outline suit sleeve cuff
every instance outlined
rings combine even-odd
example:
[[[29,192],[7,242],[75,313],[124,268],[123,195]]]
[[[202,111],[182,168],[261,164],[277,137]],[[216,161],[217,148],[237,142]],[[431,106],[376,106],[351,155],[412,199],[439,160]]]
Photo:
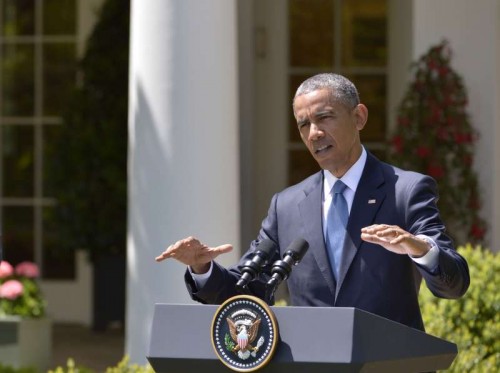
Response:
[[[427,236],[423,235],[417,235],[416,237],[424,240],[429,243],[431,247],[429,251],[423,256],[418,258],[410,257],[413,261],[422,266],[428,270],[431,271],[437,267],[439,259],[439,250],[436,244],[433,239]]]
[[[213,264],[213,262],[210,262],[210,267],[208,271],[206,273],[202,274],[197,274],[193,272],[190,266],[188,266],[188,270],[195,284],[198,289],[202,288],[207,282],[212,272]]]

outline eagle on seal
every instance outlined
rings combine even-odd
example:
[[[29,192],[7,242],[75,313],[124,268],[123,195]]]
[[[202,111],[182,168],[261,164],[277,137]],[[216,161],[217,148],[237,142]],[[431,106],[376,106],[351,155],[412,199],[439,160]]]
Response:
[[[236,342],[236,346],[233,348],[233,352],[236,352],[240,350],[244,352],[248,350],[251,351],[257,350],[257,348],[251,345],[255,340],[258,334],[259,327],[261,322],[261,318],[256,318],[253,322],[248,319],[235,321],[228,317],[226,320],[229,326],[230,334],[233,341]]]

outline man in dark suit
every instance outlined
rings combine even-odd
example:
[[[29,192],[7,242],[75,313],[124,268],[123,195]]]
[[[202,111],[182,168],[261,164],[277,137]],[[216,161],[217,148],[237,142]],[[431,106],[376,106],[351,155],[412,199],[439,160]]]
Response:
[[[288,279],[288,285],[292,306],[323,306],[356,307],[421,330],[424,330],[418,302],[418,293],[422,277],[435,296],[446,298],[457,298],[465,293],[469,285],[469,274],[466,261],[455,251],[439,216],[436,183],[432,178],[415,172],[405,171],[379,161],[362,147],[359,134],[367,122],[369,110],[360,101],[355,85],[344,77],[336,74],[320,74],[305,80],[298,89],[294,99],[293,108],[301,138],[323,170],[275,195],[258,237],[237,266],[226,269],[212,261],[219,255],[232,249],[231,244],[212,248],[191,237],[179,241],[167,248],[156,260],[160,261],[172,257],[189,266],[185,276],[187,287],[193,299],[205,303],[220,303],[237,293],[235,285],[241,275],[241,264],[253,257],[256,248],[263,239],[273,240],[279,249],[270,262],[278,260],[294,239],[303,238],[309,242],[310,249]],[[257,280],[251,282],[248,287],[251,293],[263,298],[270,269],[268,265]]]

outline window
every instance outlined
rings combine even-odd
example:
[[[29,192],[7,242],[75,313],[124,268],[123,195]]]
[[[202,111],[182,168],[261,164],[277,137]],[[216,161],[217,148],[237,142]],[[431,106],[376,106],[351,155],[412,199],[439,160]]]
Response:
[[[378,157],[384,159],[385,150],[386,118],[387,32],[387,0],[346,0],[288,0],[289,41],[289,62],[288,75],[290,103],[299,84],[308,77],[321,72],[332,71],[346,76],[356,84],[362,102],[366,104],[369,110],[369,122],[360,134],[364,145]],[[291,185],[318,171],[319,167],[301,141],[292,112],[290,118],[288,149],[288,180]]]
[[[24,260],[31,260],[39,263],[44,278],[70,278],[74,276],[74,260],[73,255],[58,248],[56,230],[48,225],[44,218],[57,203],[51,193],[50,182],[45,176],[50,160],[48,156],[54,132],[61,123],[61,114],[64,108],[64,101],[75,84],[77,47],[77,0],[0,0],[0,142],[1,146],[0,173],[0,219],[5,259],[15,264]]]

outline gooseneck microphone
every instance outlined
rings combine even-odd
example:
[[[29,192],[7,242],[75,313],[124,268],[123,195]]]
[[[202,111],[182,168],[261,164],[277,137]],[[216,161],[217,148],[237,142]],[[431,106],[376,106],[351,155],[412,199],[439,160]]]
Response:
[[[246,261],[241,268],[242,275],[236,284],[236,289],[240,292],[244,292],[249,282],[256,278],[258,274],[262,269],[262,268],[268,261],[276,251],[277,247],[273,241],[268,239],[263,239],[259,244],[256,249],[254,257],[250,260]]]
[[[271,271],[272,275],[266,286],[266,300],[270,302],[277,288],[280,283],[288,278],[292,270],[293,266],[299,264],[309,247],[308,241],[300,238],[293,241],[289,246],[283,256],[283,260],[279,260],[274,263]]]

